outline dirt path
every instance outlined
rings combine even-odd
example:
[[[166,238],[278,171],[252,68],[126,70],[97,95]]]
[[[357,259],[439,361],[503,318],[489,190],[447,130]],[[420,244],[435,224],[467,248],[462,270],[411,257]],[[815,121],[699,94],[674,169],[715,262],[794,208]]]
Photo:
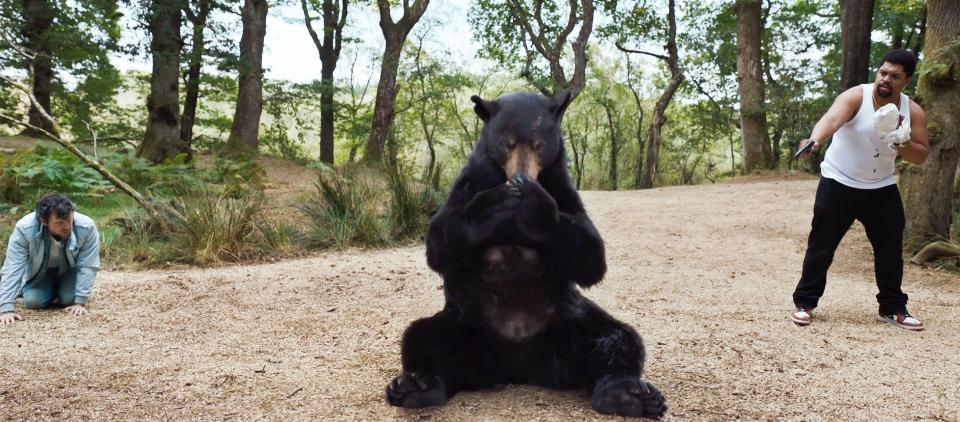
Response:
[[[90,316],[77,320],[50,311],[22,313],[26,321],[0,330],[0,413],[3,419],[84,419],[321,420],[564,420],[609,419],[593,413],[582,391],[562,392],[510,385],[496,391],[458,394],[446,407],[409,412],[384,405],[382,388],[399,370],[399,337],[409,321],[435,313],[442,305],[441,280],[426,267],[421,246],[382,251],[355,250],[272,264],[215,269],[133,273],[105,272],[100,276]],[[815,179],[673,188],[617,193],[588,192],[583,195],[593,218],[608,244],[609,273],[604,283],[586,294],[644,335],[648,350],[647,377],[662,388],[671,404],[667,419],[897,420],[910,418],[960,421],[960,276],[909,266],[904,280],[913,312],[927,320],[928,330],[916,334],[877,322],[871,253],[861,227],[857,224],[841,245],[825,296],[810,328],[797,328],[786,319],[810,220]]]

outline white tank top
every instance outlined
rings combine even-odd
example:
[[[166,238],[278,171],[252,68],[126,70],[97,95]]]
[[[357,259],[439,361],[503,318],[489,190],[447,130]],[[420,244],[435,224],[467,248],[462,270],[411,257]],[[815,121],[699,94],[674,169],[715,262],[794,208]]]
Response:
[[[898,183],[894,174],[897,151],[880,142],[880,134],[874,129],[873,84],[862,84],[863,96],[861,105],[854,118],[841,127],[834,135],[821,166],[821,175],[853,188],[864,189],[876,189]],[[902,93],[900,97],[899,113],[903,118],[902,125],[910,129],[909,98]]]

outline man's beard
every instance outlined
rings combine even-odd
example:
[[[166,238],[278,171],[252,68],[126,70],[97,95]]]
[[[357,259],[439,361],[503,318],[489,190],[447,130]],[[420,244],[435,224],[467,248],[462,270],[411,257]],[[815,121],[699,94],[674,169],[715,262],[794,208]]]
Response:
[[[878,84],[876,89],[875,90],[876,93],[879,97],[884,98],[888,98],[892,96],[893,95],[893,91],[892,86],[888,85],[880,84]],[[887,91],[883,93],[880,89],[881,86],[886,87]]]
[[[63,238],[69,236],[69,234],[66,236],[61,236],[51,232],[50,234],[53,239],[59,242],[63,240]]]

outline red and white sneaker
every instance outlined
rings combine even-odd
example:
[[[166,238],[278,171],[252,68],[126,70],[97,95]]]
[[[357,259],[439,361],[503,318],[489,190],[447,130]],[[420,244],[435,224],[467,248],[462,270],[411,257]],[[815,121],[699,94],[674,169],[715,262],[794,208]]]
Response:
[[[901,313],[887,314],[878,314],[878,320],[890,323],[905,329],[913,331],[924,330],[924,325],[922,321],[912,316],[906,311]]]
[[[811,312],[813,308],[795,307],[790,317],[791,320],[798,325],[803,326],[810,325],[812,318],[812,314]]]

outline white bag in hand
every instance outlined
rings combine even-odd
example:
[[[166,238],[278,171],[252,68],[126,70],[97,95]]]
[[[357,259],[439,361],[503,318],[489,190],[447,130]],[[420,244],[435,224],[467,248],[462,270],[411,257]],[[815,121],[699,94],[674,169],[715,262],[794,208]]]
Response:
[[[884,135],[897,129],[900,115],[897,107],[893,104],[886,104],[877,110],[874,115],[874,127],[878,134]]]

